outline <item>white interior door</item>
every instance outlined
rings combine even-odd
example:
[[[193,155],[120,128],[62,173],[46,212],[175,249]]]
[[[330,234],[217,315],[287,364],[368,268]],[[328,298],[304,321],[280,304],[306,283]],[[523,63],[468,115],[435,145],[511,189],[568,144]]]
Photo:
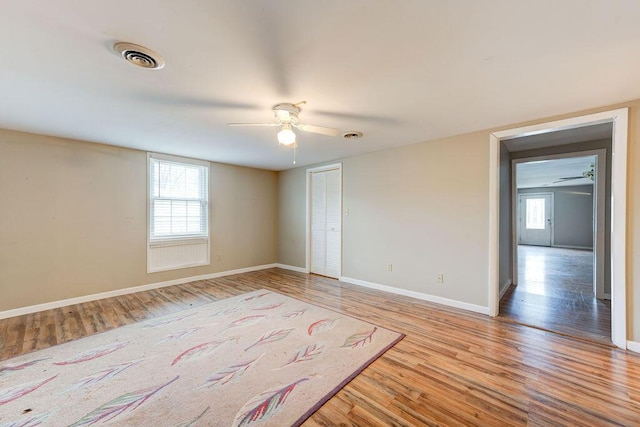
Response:
[[[519,243],[526,245],[551,246],[552,226],[552,194],[520,194],[519,201],[518,207],[519,211]]]
[[[339,279],[341,272],[341,169],[331,169],[331,170],[312,172],[310,189],[311,193],[311,216],[310,220],[311,224],[310,236],[311,240],[311,261],[310,272]]]

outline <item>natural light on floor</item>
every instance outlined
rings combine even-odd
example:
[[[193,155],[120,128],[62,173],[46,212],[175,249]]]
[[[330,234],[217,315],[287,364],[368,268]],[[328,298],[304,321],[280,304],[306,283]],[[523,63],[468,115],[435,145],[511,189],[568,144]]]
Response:
[[[547,295],[547,291],[545,281],[545,277],[546,273],[545,268],[545,256],[537,256],[527,256],[525,260],[526,266],[524,269],[524,280],[526,284],[528,292],[540,295]]]

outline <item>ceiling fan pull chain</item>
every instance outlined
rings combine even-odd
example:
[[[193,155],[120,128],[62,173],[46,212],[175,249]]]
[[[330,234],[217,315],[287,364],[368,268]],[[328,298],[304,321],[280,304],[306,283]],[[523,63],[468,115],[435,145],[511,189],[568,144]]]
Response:
[[[297,143],[294,143],[293,152],[293,164],[296,164],[296,151]]]

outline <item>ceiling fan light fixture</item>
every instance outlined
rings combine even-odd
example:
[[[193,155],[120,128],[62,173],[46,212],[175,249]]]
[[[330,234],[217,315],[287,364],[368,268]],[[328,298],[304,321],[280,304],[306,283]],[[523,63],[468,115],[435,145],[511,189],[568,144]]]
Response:
[[[290,124],[284,124],[282,130],[277,134],[277,138],[278,142],[282,145],[289,146],[296,143],[296,135],[293,131]]]

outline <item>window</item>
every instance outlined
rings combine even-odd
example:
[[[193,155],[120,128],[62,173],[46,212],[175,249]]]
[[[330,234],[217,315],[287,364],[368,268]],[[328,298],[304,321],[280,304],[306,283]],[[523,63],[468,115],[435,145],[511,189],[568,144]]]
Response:
[[[208,185],[209,163],[159,154],[148,153],[149,194],[148,241],[147,250],[147,273],[206,265],[210,264],[210,249],[208,219]]]
[[[526,221],[525,225],[526,229],[545,229],[545,200],[543,197],[538,199],[526,199]]]
[[[177,158],[150,153],[149,158],[149,237],[151,242],[161,240],[173,240],[208,237],[208,179],[209,167],[208,163]]]

